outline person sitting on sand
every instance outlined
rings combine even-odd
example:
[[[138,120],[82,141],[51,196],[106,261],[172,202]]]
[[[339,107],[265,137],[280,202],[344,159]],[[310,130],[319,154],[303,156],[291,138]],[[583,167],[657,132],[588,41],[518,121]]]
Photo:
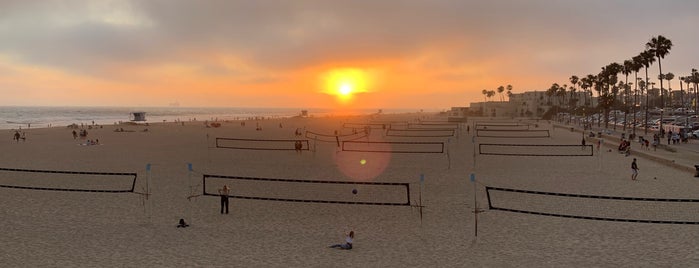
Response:
[[[336,248],[349,250],[352,249],[354,235],[354,231],[350,231],[347,235],[346,233],[345,242],[344,244],[336,244],[329,247],[331,248]]]
[[[189,224],[188,224],[184,221],[185,220],[181,218],[179,221],[179,225],[178,223],[177,228],[185,228],[189,226]]]

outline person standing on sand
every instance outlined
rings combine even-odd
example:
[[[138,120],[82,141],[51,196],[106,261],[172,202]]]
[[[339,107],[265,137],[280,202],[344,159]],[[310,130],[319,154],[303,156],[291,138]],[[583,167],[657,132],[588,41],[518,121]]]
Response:
[[[638,168],[636,160],[636,158],[634,158],[631,165],[632,173],[632,177],[631,175],[632,180],[636,180],[638,173],[639,168]]]
[[[344,244],[336,244],[329,247],[331,248],[336,248],[345,249],[349,250],[352,249],[353,240],[354,236],[354,231],[350,231],[347,235],[346,233],[345,242]]]
[[[583,134],[581,145],[582,143],[582,150],[585,150],[586,142],[584,135]]]
[[[230,190],[227,185],[224,185],[223,188],[219,189],[218,192],[220,194],[221,198],[221,214],[224,214],[224,206],[225,208],[225,214],[228,214],[229,212],[229,202],[228,198],[230,191]]]

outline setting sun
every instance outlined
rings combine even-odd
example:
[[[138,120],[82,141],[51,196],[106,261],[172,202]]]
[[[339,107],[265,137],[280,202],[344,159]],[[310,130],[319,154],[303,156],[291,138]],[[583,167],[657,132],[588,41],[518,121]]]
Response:
[[[342,68],[340,69],[334,69],[327,72],[323,75],[323,93],[337,96],[339,100],[344,102],[350,100],[354,94],[368,92],[368,76],[366,72],[360,69],[352,68]]]

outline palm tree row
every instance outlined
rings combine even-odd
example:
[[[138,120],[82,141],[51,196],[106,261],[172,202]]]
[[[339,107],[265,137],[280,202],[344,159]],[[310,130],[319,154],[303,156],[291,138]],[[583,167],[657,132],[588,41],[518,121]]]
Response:
[[[482,89],[482,93],[486,99],[486,100],[496,95],[496,91],[500,94],[500,102],[504,101],[503,91],[504,93],[506,89],[508,91],[505,93],[509,99],[513,93],[511,92],[514,86],[510,85],[505,86],[499,86],[496,90],[490,90]]]
[[[565,105],[570,111],[580,114],[581,110],[577,106],[578,101],[576,92],[578,88],[583,92],[582,109],[582,115],[587,116],[589,112],[603,111],[605,128],[609,125],[609,114],[611,110],[624,110],[624,121],[628,122],[627,113],[633,112],[633,122],[637,121],[636,115],[640,106],[645,106],[645,133],[648,133],[648,120],[649,96],[655,83],[649,81],[648,68],[657,61],[659,73],[658,78],[660,86],[660,101],[653,106],[659,106],[662,111],[666,105],[673,107],[672,93],[670,82],[676,77],[673,73],[663,73],[661,61],[668,55],[673,45],[671,41],[662,35],[658,35],[645,44],[645,50],[621,64],[614,62],[602,67],[598,74],[589,74],[581,78],[575,75],[569,78],[571,86],[554,84],[547,90],[548,102],[551,106],[551,98],[556,99],[559,106]],[[680,106],[687,109],[686,104],[690,102],[690,90],[694,89],[694,110],[699,112],[699,73],[693,68],[690,75],[677,77],[680,83]],[[592,107],[593,89],[597,94],[598,102],[596,107]],[[637,76],[643,68],[645,72],[645,80]],[[616,129],[618,117],[615,113],[614,120],[614,128]],[[683,84],[684,81],[688,93],[686,101]],[[570,88],[570,97],[566,103],[566,92]],[[663,113],[661,112],[660,129],[662,129]],[[668,92],[664,87],[665,79],[668,83]],[[624,75],[623,81],[619,81],[619,74]],[[629,77],[633,72],[633,80],[629,83]],[[601,120],[597,120],[597,125],[601,127]],[[645,105],[642,105],[644,94],[645,96]],[[635,136],[635,127],[632,132]],[[627,124],[624,124],[624,132]],[[689,86],[693,83],[693,88]]]

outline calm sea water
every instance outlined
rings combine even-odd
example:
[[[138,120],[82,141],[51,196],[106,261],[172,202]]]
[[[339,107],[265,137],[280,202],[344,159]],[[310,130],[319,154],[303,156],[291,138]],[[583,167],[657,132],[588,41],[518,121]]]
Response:
[[[296,116],[300,114],[302,108],[224,108],[186,107],[32,107],[10,106],[0,106],[0,129],[12,129],[33,127],[66,126],[72,124],[93,124],[91,123],[106,125],[121,121],[126,122],[130,120],[131,112],[146,112],[146,122],[163,122],[163,120],[170,122],[177,120],[187,121],[195,119],[200,121],[207,120],[228,120],[243,119],[253,117],[279,118]],[[331,109],[307,109],[310,116],[322,116],[334,114]],[[351,114],[368,114],[377,112],[377,109],[354,110]],[[387,113],[414,112],[418,109],[399,109],[391,110],[383,109]]]

